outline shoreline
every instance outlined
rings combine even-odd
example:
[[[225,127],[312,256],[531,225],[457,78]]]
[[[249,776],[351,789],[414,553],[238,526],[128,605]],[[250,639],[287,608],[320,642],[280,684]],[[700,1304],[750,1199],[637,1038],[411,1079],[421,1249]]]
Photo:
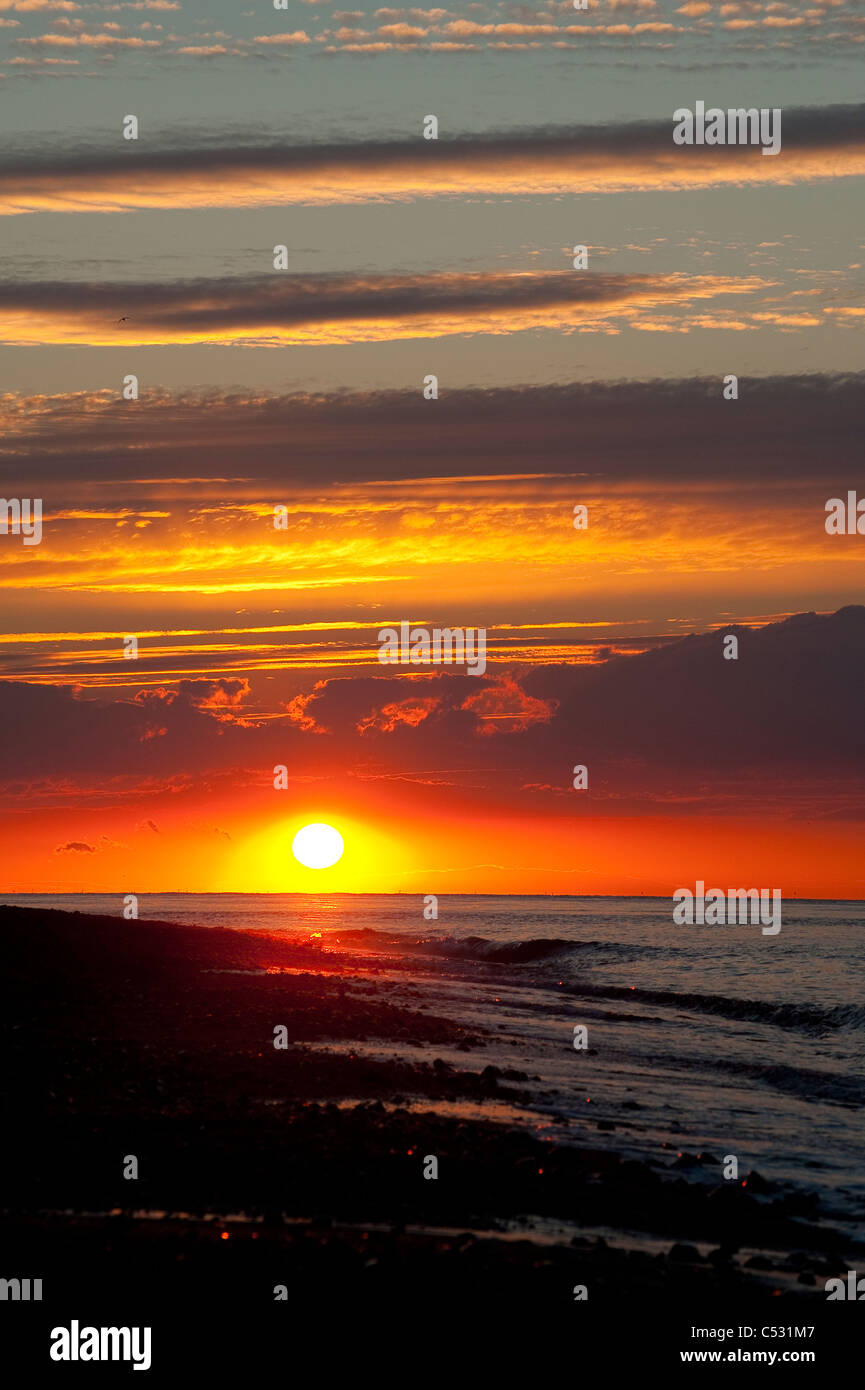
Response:
[[[507,1075],[483,1062],[484,1031],[388,998],[393,987],[357,957],[291,944],[265,933],[2,906],[0,932],[6,963],[2,1017],[9,1059],[6,1111],[20,1140],[6,1148],[3,1179],[9,1248],[37,1244],[61,1272],[72,1248],[98,1284],[108,1245],[146,1279],[185,1251],[183,1277],[211,1281],[206,1254],[214,1239],[243,1251],[235,1261],[254,1271],[284,1261],[302,1282],[320,1274],[323,1287],[373,1246],[378,1251],[367,1282],[379,1282],[386,1267],[394,1293],[413,1269],[423,1268],[441,1292],[481,1278],[530,1298],[558,1298],[577,1261],[598,1298],[612,1298],[625,1287],[649,1298],[677,1289],[737,1303],[781,1298],[803,1305],[825,1300],[824,1280],[857,1266],[848,1239],[821,1220],[817,1200],[751,1174],[741,1187],[722,1182],[717,1155],[697,1159],[703,1182],[688,1178],[694,1162],[660,1164],[556,1136],[539,1138],[480,1112],[527,1104],[526,1073]],[[372,1059],[349,1048],[376,1041],[460,1050],[465,1064]],[[122,1159],[138,1156],[139,1180],[123,1181]],[[438,1181],[423,1180],[423,1159],[438,1157]],[[286,1048],[272,1046],[276,1026],[286,1029]],[[159,1220],[130,1214],[144,1210],[168,1213]]]

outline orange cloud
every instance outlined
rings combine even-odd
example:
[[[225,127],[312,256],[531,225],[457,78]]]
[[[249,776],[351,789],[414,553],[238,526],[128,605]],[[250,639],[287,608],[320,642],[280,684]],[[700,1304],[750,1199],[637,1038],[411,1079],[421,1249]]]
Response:
[[[672,142],[672,120],[662,123],[565,131],[551,134],[447,139],[429,142],[418,139],[387,144],[174,151],[135,151],[135,178],[130,178],[130,153],[0,160],[0,215],[48,210],[113,212],[139,208],[228,207],[280,205],[288,201],[309,205],[372,202],[473,194],[511,196],[790,184],[865,175],[865,122],[861,108],[845,107],[821,111],[784,113],[784,143],[779,155],[765,159],[758,147],[677,147]],[[53,41],[73,45],[81,39],[57,35]],[[103,35],[107,45],[118,41]]]
[[[312,43],[309,35],[304,31],[293,31],[295,32],[266,36],[254,36],[253,43],[264,46],[300,46]]]
[[[485,736],[519,732],[538,722],[549,723],[559,703],[556,699],[545,700],[526,693],[512,676],[504,675],[493,684],[486,685],[482,690],[466,699],[460,708],[472,712],[482,723],[480,732]]]
[[[439,698],[435,696],[411,698],[398,702],[392,702],[385,705],[378,711],[357,723],[356,728],[359,733],[364,734],[374,730],[387,733],[392,732],[400,725],[415,728],[432,714],[439,704]]]
[[[16,40],[17,44],[44,47],[81,47],[104,48],[120,47],[140,49],[161,47],[161,41],[136,37],[122,37],[111,34],[99,34],[77,33],[73,36],[62,34],[49,33],[39,37],[23,38]]]
[[[507,334],[537,328],[612,331],[618,319],[633,323],[644,311],[667,305],[685,305],[732,295],[750,295],[772,283],[757,277],[594,275],[564,271],[354,277],[344,274],[297,277],[279,273],[253,279],[189,282],[173,285],[92,283],[0,285],[4,341],[22,344],[53,343],[244,343],[261,346],[295,343],[320,344],[381,341],[471,333]]]
[[[67,12],[80,10],[83,6],[71,0],[0,0],[0,11],[14,11],[23,13],[30,12],[48,11],[52,12],[63,11]]]

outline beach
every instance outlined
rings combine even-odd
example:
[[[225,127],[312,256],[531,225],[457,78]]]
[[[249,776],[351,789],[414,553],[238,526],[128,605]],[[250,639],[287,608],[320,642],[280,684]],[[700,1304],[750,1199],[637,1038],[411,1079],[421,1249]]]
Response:
[[[15,1143],[4,1148],[8,1259],[38,1266],[47,1285],[87,1283],[91,1297],[109,1297],[118,1284],[146,1305],[231,1296],[250,1305],[330,1296],[349,1279],[354,1300],[397,1299],[409,1289],[430,1303],[456,1309],[464,1302],[570,1314],[581,1286],[596,1312],[619,1307],[623,1296],[641,1306],[703,1303],[710,1309],[790,1306],[784,1317],[825,1311],[825,1280],[862,1264],[862,1246],[817,1190],[745,1167],[736,1183],[723,1180],[723,1152],[698,1147],[701,1125],[636,1157],[641,1103],[600,1093],[575,1120],[560,1111],[532,1065],[503,1067],[493,1028],[431,1008],[417,985],[417,952],[344,949],[266,932],[8,906],[0,908],[5,970],[3,1022],[8,1057],[6,1112],[15,1116]],[[524,967],[518,955],[495,969],[516,977]],[[123,1177],[129,1156],[137,1158],[137,1178]],[[430,1156],[438,1161],[436,1178],[424,1177]]]

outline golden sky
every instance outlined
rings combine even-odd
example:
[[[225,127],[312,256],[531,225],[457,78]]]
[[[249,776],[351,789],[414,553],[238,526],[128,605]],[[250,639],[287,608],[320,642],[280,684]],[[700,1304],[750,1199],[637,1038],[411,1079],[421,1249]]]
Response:
[[[862,189],[865,135],[848,52],[865,36],[850,6],[724,6],[619,0],[610,13],[388,12],[363,17],[240,15],[221,1],[189,31],[169,0],[130,12],[0,4],[11,137],[0,161],[0,211],[9,248],[0,289],[0,480],[5,498],[41,499],[41,543],[1,534],[0,727],[4,728],[1,891],[671,892],[684,881],[779,884],[787,895],[862,897],[863,537],[826,534],[826,500],[861,488]],[[706,104],[749,105],[748,83],[784,115],[782,152],[674,145],[672,108],[699,96],[693,77],[712,44],[724,49]],[[390,668],[379,663],[379,630],[402,624],[486,630],[487,670]],[[333,870],[303,870],[290,855],[294,831],[312,820],[337,825],[347,849]],[[128,143],[102,107],[140,107],[140,138]],[[422,138],[427,111],[439,113],[439,139]],[[227,89],[237,93],[235,119],[220,118]],[[589,767],[588,790],[573,789],[574,765]],[[739,638],[738,661],[723,657],[728,633]]]

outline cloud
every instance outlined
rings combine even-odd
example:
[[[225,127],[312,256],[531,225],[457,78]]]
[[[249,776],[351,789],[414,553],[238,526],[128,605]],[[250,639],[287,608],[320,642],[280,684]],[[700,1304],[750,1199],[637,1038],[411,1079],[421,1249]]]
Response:
[[[222,45],[192,45],[179,48],[177,51],[182,54],[192,56],[222,56],[227,54],[232,51]]]
[[[307,707],[325,736],[283,721],[259,727],[222,726],[185,697],[121,700],[75,699],[71,692],[13,682],[0,683],[0,717],[18,732],[3,767],[4,794],[10,805],[29,804],[62,765],[66,798],[75,785],[134,804],[150,795],[152,785],[205,788],[211,800],[218,786],[231,801],[231,788],[272,798],[272,767],[289,764],[293,778],[345,781],[347,767],[356,778],[469,784],[493,806],[503,797],[545,799],[563,815],[574,811],[559,795],[577,762],[588,766],[592,814],[620,813],[625,805],[677,809],[687,802],[743,814],[759,803],[774,817],[796,814],[865,814],[861,788],[865,758],[860,694],[865,680],[865,608],[856,605],[826,616],[807,612],[760,628],[732,625],[592,667],[555,663],[497,671],[476,679],[454,671],[353,676],[320,681]],[[165,737],[143,744],[138,736],[151,717],[156,703]],[[56,853],[96,854],[98,844],[70,839]],[[724,635],[732,630],[739,638],[739,661],[724,660]],[[495,738],[488,734],[488,713],[507,716]]]
[[[358,733],[365,734],[373,730],[386,733],[394,731],[398,726],[403,725],[414,728],[429,718],[439,703],[437,696],[425,696],[390,702],[360,721],[357,725]]]
[[[37,37],[28,37],[15,40],[18,45],[32,47],[58,47],[69,48],[80,47],[102,49],[124,48],[135,49],[150,49],[161,46],[161,40],[146,39],[136,36],[122,36],[106,33],[91,34],[77,31],[75,34],[64,34],[50,33]]]
[[[253,42],[258,45],[297,46],[311,43],[310,36],[303,31],[297,31],[290,33],[284,33],[268,36],[255,36]]]
[[[69,12],[82,10],[82,5],[72,0],[0,0],[0,11],[13,11],[23,13],[44,11],[49,12]]]
[[[469,333],[506,333],[539,328],[589,327],[601,331],[644,311],[737,295],[748,296],[771,283],[754,276],[739,279],[706,275],[622,275],[537,272],[362,276],[347,274],[293,276],[280,273],[229,280],[167,283],[34,282],[0,284],[3,341],[14,343],[228,343],[241,341],[256,345],[368,342]]]
[[[71,841],[55,848],[55,854],[77,853],[84,854],[92,854],[97,852],[96,846],[80,841]]]
[[[146,455],[135,472],[129,469],[130,448],[142,452],[141,419],[113,391],[59,395],[0,395],[0,476],[8,497],[24,471],[51,486],[53,509],[60,510],[66,484],[72,512],[105,514],[110,525],[117,517],[167,511],[151,503],[170,481],[174,496],[224,506],[228,478],[248,496],[250,523],[271,519],[284,482],[305,515],[322,515],[328,524],[341,513],[377,508],[415,513],[439,501],[444,487],[473,508],[492,499],[537,498],[539,482],[570,497],[575,478],[588,477],[614,484],[672,484],[702,488],[762,489],[759,495],[781,506],[790,490],[828,486],[825,439],[832,439],[831,487],[856,487],[861,481],[861,406],[865,376],[814,374],[753,378],[734,407],[722,400],[718,378],[574,383],[553,386],[451,389],[430,409],[418,410],[418,390],[321,394],[265,395],[259,392],[147,393]],[[320,493],[336,484],[350,490],[325,502]],[[235,530],[239,514],[230,511],[225,518]],[[294,440],[294,451],[286,457],[285,438]],[[116,502],[106,509],[106,485]],[[237,457],[243,457],[242,481],[238,479]],[[254,422],[255,452],[248,450]]]
[[[637,591],[658,611],[681,613],[681,591],[695,594],[695,613],[771,614],[807,603],[826,608],[859,591],[861,556],[854,543],[825,534],[825,499],[861,488],[861,377],[804,376],[747,380],[735,405],[723,400],[720,378],[448,391],[431,407],[418,390],[281,396],[148,392],[145,415],[112,393],[0,398],[2,496],[21,496],[21,478],[35,479],[45,501],[42,546],[5,545],[0,556],[7,602],[20,617],[0,646],[0,672],[124,689],[216,674],[240,682],[252,671],[272,673],[270,713],[295,698],[290,717],[303,729],[323,723],[307,684],[291,687],[290,672],[327,673],[374,663],[374,630],[405,618],[427,624],[515,622],[526,626],[491,632],[492,662],[593,659],[593,640],[649,637],[643,628],[562,631],[541,621],[634,614]],[[105,595],[93,632],[65,632],[66,616],[33,635],[26,594],[65,614],[64,591]],[[240,685],[184,687],[184,698],[222,724],[258,718],[259,711]],[[226,595],[225,606],[207,604],[196,622],[179,618],[174,594]],[[122,637],[138,613],[139,662],[124,662]],[[589,530],[573,531],[573,507],[589,507]],[[288,529],[274,529],[275,504],[287,506]],[[152,729],[165,727],[164,714],[153,711]]]
[[[2,777],[14,783],[22,778],[31,792],[42,782],[101,788],[111,799],[121,788],[140,787],[153,779],[164,783],[193,776],[218,775],[219,771],[250,758],[253,764],[272,756],[268,744],[280,741],[275,731],[250,729],[240,722],[224,724],[202,706],[201,695],[220,686],[221,681],[181,681],[179,689],[141,689],[129,697],[113,700],[80,700],[70,691],[13,681],[0,683],[0,708],[22,735],[32,736],[36,744],[29,759],[26,750],[5,759]],[[62,852],[96,852],[96,847],[72,841]],[[159,833],[152,817],[142,821],[152,831]]]
[[[676,147],[672,141],[672,115],[665,121],[451,137],[445,133],[434,143],[417,137],[393,142],[295,146],[241,146],[195,149],[126,150],[108,153],[68,150],[38,157],[7,154],[0,162],[0,214],[14,214],[45,210],[106,212],[139,208],[277,206],[287,201],[309,205],[374,202],[448,196],[532,196],[646,190],[681,190],[734,185],[784,185],[865,174],[865,108],[853,105],[783,112],[783,147],[779,155],[766,159],[758,147]]]
[[[550,723],[558,701],[541,699],[527,694],[513,677],[505,675],[476,694],[468,697],[462,705],[462,709],[471,711],[482,723],[481,733],[485,735],[509,734],[521,731],[537,722]]]

